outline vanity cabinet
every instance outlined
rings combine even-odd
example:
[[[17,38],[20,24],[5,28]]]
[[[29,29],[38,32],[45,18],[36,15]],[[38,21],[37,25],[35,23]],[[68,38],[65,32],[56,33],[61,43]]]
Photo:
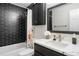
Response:
[[[44,3],[34,3],[36,4],[31,4],[28,8],[32,9],[32,25],[45,25],[46,21],[46,4]]]
[[[34,50],[35,48],[35,52],[34,55],[37,56],[65,56],[65,55],[53,50],[51,50],[43,46],[39,45],[35,43],[34,46],[35,44]]]

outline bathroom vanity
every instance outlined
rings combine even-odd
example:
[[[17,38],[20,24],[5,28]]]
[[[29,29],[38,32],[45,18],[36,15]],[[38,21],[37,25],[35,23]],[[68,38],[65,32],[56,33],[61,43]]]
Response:
[[[59,4],[55,6],[53,6],[47,9],[47,30],[53,33],[57,33],[58,34],[59,33],[66,34],[68,35],[64,37],[66,38],[62,38],[64,39],[60,42],[57,42],[53,41],[55,42],[48,40],[43,39],[45,40],[36,40],[35,43],[36,43],[35,46],[36,48],[36,44],[38,44],[53,51],[55,51],[59,53],[60,53],[59,55],[63,56],[61,54],[66,55],[69,56],[79,56],[79,39],[78,41],[79,37],[79,26],[78,28],[79,24],[79,4],[67,3],[63,3]],[[74,40],[72,34],[75,34],[73,33],[78,34],[77,40],[76,42],[76,37]],[[65,39],[69,41],[70,42],[64,41],[62,41]],[[46,41],[50,41],[51,42],[46,42]],[[75,41],[75,45],[74,43]],[[77,45],[76,43],[77,41]],[[53,54],[55,54],[54,52]]]
[[[37,39],[33,42],[35,43],[34,49],[35,47],[35,56],[78,56],[79,54],[79,44],[75,45],[72,44],[64,41],[60,42],[54,42],[49,39]]]
[[[45,47],[35,43],[35,56],[66,56],[63,54],[58,52]]]

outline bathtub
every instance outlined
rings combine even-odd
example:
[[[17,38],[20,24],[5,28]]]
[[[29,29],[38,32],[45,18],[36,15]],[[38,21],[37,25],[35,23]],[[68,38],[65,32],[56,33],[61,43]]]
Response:
[[[34,49],[26,48],[26,43],[24,42],[22,43],[20,43],[11,45],[0,47],[0,56],[32,56],[34,53]]]

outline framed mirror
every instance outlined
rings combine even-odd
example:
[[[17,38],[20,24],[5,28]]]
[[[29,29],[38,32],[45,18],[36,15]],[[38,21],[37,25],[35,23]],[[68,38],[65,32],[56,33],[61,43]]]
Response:
[[[54,32],[60,32],[73,33],[79,33],[79,26],[78,28],[79,24],[79,3],[62,3],[58,5],[52,7],[47,10],[47,30]]]

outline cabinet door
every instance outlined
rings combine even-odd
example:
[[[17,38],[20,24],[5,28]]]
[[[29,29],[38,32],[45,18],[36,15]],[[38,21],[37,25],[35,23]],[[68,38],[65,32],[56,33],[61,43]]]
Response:
[[[39,18],[38,19],[38,23],[39,21],[38,25],[42,25],[43,23],[43,18],[42,20],[43,16],[42,7],[43,7],[41,3],[39,3],[38,6],[38,12],[39,10],[38,14]]]
[[[33,21],[33,25],[44,25],[45,24],[45,20],[46,18],[45,17],[46,13],[45,15],[46,10],[45,12],[46,8],[45,10],[45,4],[41,3],[37,3],[39,4],[34,5],[32,11],[33,9],[33,17],[32,17],[33,19],[32,23]]]
[[[39,20],[41,25],[44,25],[46,21],[45,22],[46,17],[46,13],[45,15],[46,11],[46,7],[45,3],[40,3],[39,6]]]
[[[46,14],[45,15],[46,11],[46,8],[45,3],[39,3],[38,6],[38,12],[39,10],[38,14],[39,18],[38,19],[39,25],[44,25],[45,24]]]
[[[33,11],[32,16],[32,20],[33,18],[32,23],[33,25],[37,25],[38,23],[38,8],[37,7],[39,6],[35,5],[34,4],[32,11]]]
[[[45,47],[41,46],[37,44],[35,44],[35,51],[42,55],[43,56],[65,56],[65,55],[53,50],[51,50]]]

